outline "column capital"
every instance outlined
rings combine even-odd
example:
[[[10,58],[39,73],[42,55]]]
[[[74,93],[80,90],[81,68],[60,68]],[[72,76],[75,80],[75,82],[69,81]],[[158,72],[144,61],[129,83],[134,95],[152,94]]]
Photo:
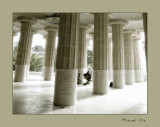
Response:
[[[112,33],[108,33],[108,41],[111,42],[112,40]]]
[[[18,17],[17,20],[20,22],[27,22],[36,23],[36,19],[32,17],[20,16],[22,17]]]
[[[124,28],[123,33],[128,33],[133,34],[137,31],[134,29],[125,29]]]
[[[94,15],[97,14],[106,14],[107,15],[112,14],[110,12],[107,12],[103,13],[90,13]]]
[[[109,25],[119,24],[126,25],[128,24],[128,20],[126,19],[122,19],[114,18],[109,20]]]
[[[33,34],[36,34],[38,32],[35,30],[31,30],[32,35]]]
[[[108,36],[108,41],[111,42],[112,42],[112,36]]]
[[[87,24],[80,23],[79,25],[79,29],[80,28],[88,29],[91,28],[91,25]]]
[[[53,31],[57,32],[58,31],[58,27],[56,26],[48,26],[44,28],[46,29],[44,30],[49,31]]]
[[[89,34],[93,39],[94,35],[94,32],[88,32],[88,36]]]
[[[43,35],[43,38],[46,39],[47,39],[48,36],[47,35]]]
[[[142,38],[139,36],[135,35],[131,36],[134,38],[132,39],[139,40]]]

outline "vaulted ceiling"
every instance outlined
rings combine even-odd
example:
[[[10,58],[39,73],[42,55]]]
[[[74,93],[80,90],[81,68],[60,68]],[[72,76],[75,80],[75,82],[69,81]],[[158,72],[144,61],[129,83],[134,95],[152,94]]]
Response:
[[[13,32],[19,32],[21,27],[21,22],[20,24],[17,20],[17,18],[23,16],[36,18],[37,20],[37,22],[36,23],[32,25],[32,29],[37,31],[40,34],[45,35],[48,33],[43,29],[47,26],[53,26],[58,25],[59,19],[59,13],[13,13]],[[142,13],[109,13],[109,15],[108,15],[110,19],[114,18],[118,18],[127,19],[129,23],[125,26],[124,25],[124,29],[134,29],[138,30],[143,31],[143,22]],[[93,13],[80,13],[80,21],[78,22],[85,24],[89,24],[91,26],[90,29],[87,30],[88,33],[93,33],[94,31],[94,17]],[[112,30],[110,26],[109,27],[109,32],[113,31]],[[88,34],[87,37],[90,38],[90,34]]]

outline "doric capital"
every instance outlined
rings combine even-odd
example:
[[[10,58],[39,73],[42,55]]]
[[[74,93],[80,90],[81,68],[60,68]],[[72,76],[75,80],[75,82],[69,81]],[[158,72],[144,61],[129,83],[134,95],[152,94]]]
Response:
[[[128,33],[133,34],[137,31],[134,29],[125,29],[124,28],[123,33]]]
[[[80,23],[79,25],[79,29],[80,28],[88,29],[91,28],[91,25],[87,24]]]
[[[108,36],[108,42],[112,42],[112,35],[110,33]]]
[[[33,34],[36,34],[38,32],[35,30],[31,30],[32,35]]]
[[[139,40],[142,38],[139,36],[135,35],[131,36],[134,38],[132,39]]]
[[[94,37],[94,32],[88,32],[88,36],[89,35],[92,37]]]
[[[119,24],[126,25],[128,24],[128,20],[127,19],[123,19],[113,18],[115,19],[110,19],[109,21],[109,25]]]
[[[20,16],[22,17],[18,17],[17,20],[20,22],[27,22],[36,23],[36,19],[32,17]]]
[[[104,14],[109,15],[110,13],[111,12],[107,12],[103,13],[90,13],[94,15],[97,14]]]
[[[43,35],[43,38],[46,39],[47,39],[47,35]]]
[[[49,31],[53,31],[57,32],[58,31],[58,27],[56,26],[48,26],[44,28],[46,29],[44,30]]]

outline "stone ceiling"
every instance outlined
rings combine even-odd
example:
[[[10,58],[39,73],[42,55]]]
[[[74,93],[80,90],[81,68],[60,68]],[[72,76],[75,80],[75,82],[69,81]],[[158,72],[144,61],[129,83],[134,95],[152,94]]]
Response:
[[[39,33],[43,35],[45,35],[48,33],[43,29],[46,27],[50,26],[54,26],[58,25],[59,19],[59,13],[13,13],[13,32],[19,32],[21,27],[21,25],[17,20],[17,18],[21,16],[28,17],[32,17],[37,19],[37,21],[36,23],[32,25],[33,30],[35,30]],[[142,13],[109,13],[109,17],[110,19],[114,18],[118,18],[127,19],[129,23],[125,26],[124,25],[124,29],[130,29],[143,30],[143,22]],[[87,24],[89,24],[91,26],[89,30],[88,28],[88,32],[91,33],[89,32],[93,33],[94,27],[94,15],[91,13],[80,13],[80,23]],[[113,31],[112,30],[110,26],[109,27],[109,32]],[[88,33],[87,37],[90,38],[90,33],[89,35]]]

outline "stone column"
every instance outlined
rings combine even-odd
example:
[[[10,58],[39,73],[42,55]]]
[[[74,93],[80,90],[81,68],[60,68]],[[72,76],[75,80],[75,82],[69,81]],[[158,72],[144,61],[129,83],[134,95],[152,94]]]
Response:
[[[123,88],[125,84],[125,79],[124,62],[124,46],[123,31],[123,27],[126,23],[127,25],[127,20],[123,19],[110,19],[110,21],[109,22],[112,27],[112,33],[113,49],[113,87],[116,88]]]
[[[42,63],[43,64],[42,69],[42,77],[44,77],[44,74],[45,70],[44,72],[45,67],[44,63],[45,61],[45,57],[47,44],[47,35],[43,35],[43,37],[45,40],[45,44],[44,57]]]
[[[31,51],[30,49],[28,53],[29,57],[29,62],[27,66],[26,77],[27,78],[29,74],[30,68],[30,63],[31,55]],[[30,41],[31,45],[32,48],[32,45],[33,35],[37,32],[33,30],[32,29],[30,39],[31,43]]]
[[[84,82],[84,78],[83,74],[87,72],[87,48],[86,35],[86,31],[88,27],[88,26],[83,24],[82,26],[82,23],[79,27],[79,34],[78,49],[78,64],[77,62],[78,68],[78,74],[80,74],[80,78],[83,85]]]
[[[133,45],[134,59],[134,70],[135,82],[138,83],[143,83],[144,82],[144,78],[141,64],[141,56],[139,47],[138,40],[141,38],[137,36],[133,36]]]
[[[110,36],[108,36],[108,40],[107,43],[108,41],[107,46],[107,59],[108,65],[107,63],[108,67],[108,79],[109,81],[113,81],[113,64],[112,60],[113,62],[112,56],[113,58],[112,53],[112,37]]]
[[[29,54],[31,50],[31,43],[30,39],[31,35],[31,27],[33,22],[34,22],[36,21],[30,18],[20,17],[18,19],[22,24],[21,29],[20,42],[19,40],[18,50],[16,64],[16,69],[15,73],[14,82],[24,82],[25,80],[27,68],[30,62],[30,54]]]
[[[54,28],[50,27],[48,27],[44,29],[48,32],[47,42],[45,52],[45,57],[44,66],[45,64],[44,71],[44,80],[49,81],[53,80],[52,79],[53,70],[54,62],[55,45],[56,38],[57,28],[53,27]]]
[[[95,94],[99,94],[104,95],[102,94],[107,94],[108,90],[108,84],[107,69],[108,71],[107,64],[107,47],[108,29],[108,14],[106,13],[97,13],[95,14],[94,15],[94,36],[93,53],[93,93]]]
[[[148,71],[147,67],[148,61],[148,45],[147,47],[148,43],[147,35],[148,37],[147,26],[147,13],[143,13],[143,24],[145,37],[145,48],[146,62],[146,71]]]
[[[125,81],[126,85],[132,85],[134,82],[134,64],[133,49],[133,40],[132,36],[135,32],[135,30],[125,30],[123,31],[124,35],[124,53],[125,69]]]
[[[77,47],[78,41],[79,21],[79,14],[77,13],[64,13],[60,14],[59,32],[58,37],[59,37],[58,42],[57,56],[56,67],[55,86],[54,99],[54,103],[55,105],[66,106],[73,105],[76,103],[77,95],[77,76],[78,72],[77,67]]]
[[[89,46],[91,48],[92,55],[93,55],[93,41],[94,41],[94,32],[87,32],[88,35],[88,39],[87,39],[87,47]],[[89,66],[88,70],[89,70],[90,73],[91,74],[91,81],[93,81],[93,59],[91,60],[92,62],[91,63],[92,63],[91,66]],[[88,60],[88,52],[87,52],[87,60]],[[87,67],[88,67],[88,63],[89,63],[89,61],[87,61]],[[92,57],[93,58],[93,56]],[[91,42],[92,41],[92,42]],[[88,51],[88,50],[87,50]]]

